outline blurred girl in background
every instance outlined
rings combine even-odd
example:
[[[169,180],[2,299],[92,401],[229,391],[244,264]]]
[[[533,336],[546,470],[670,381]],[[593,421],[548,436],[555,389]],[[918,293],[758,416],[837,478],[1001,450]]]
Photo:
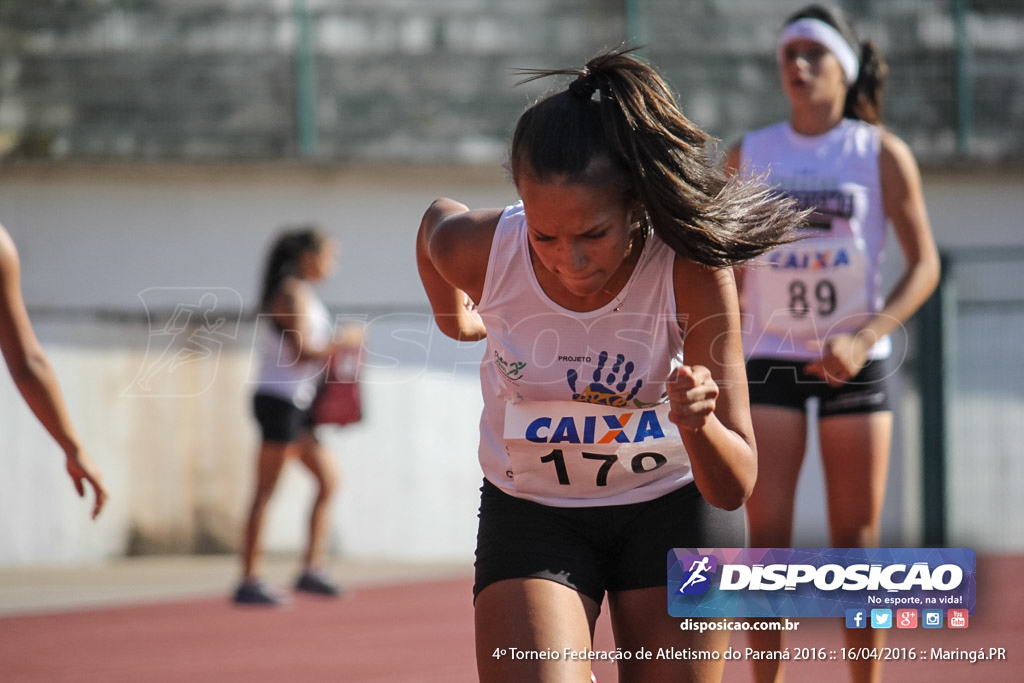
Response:
[[[796,12],[786,21],[776,48],[782,85],[790,104],[790,119],[747,134],[727,155],[728,172],[759,176],[813,213],[798,234],[802,239],[770,253],[745,268],[739,276],[743,309],[751,324],[745,345],[754,430],[760,455],[758,481],[747,504],[751,547],[790,547],[796,488],[806,446],[808,398],[819,398],[818,426],[827,497],[830,542],[834,548],[877,546],[893,428],[892,387],[886,382],[891,345],[888,335],[903,324],[929,296],[938,283],[939,261],[925,208],[918,165],[906,144],[881,126],[882,90],[888,69],[874,43],[859,40],[849,19],[841,10],[813,5]],[[882,294],[880,265],[889,222],[892,226],[906,264],[888,298]],[[850,646],[879,646],[883,631],[871,628],[845,631]],[[782,681],[781,659],[754,662],[758,683]],[[863,682],[880,679],[880,662],[866,658],[852,664],[854,681]],[[754,649],[769,650],[781,647],[780,631],[751,631]]]
[[[334,324],[327,309],[313,287],[334,273],[337,245],[321,230],[311,226],[283,231],[269,252],[263,278],[258,329],[261,334],[262,364],[252,407],[262,435],[258,456],[256,484],[243,539],[243,577],[234,595],[235,603],[276,605],[286,602],[286,598],[259,578],[260,539],[266,508],[286,461],[296,458],[316,479],[317,491],[310,514],[307,545],[301,571],[295,585],[296,590],[327,596],[337,596],[340,588],[332,582],[324,566],[330,502],[340,475],[331,454],[318,440],[313,430],[312,407],[332,353],[344,342],[334,340]]]

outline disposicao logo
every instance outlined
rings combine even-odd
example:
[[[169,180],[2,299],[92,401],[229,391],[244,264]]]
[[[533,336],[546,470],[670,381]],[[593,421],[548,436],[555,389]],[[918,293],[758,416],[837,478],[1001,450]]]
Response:
[[[841,590],[847,591],[872,590],[900,591],[917,587],[926,590],[950,590],[959,586],[963,579],[963,569],[957,565],[945,564],[932,570],[926,563],[915,563],[909,567],[905,563],[885,566],[862,563],[846,566],[833,563],[821,566],[806,564],[786,564],[779,563],[766,566],[729,565],[723,568],[720,590],[750,590],[754,591],[795,590],[805,584],[811,584],[822,591]]]
[[[865,624],[874,628],[892,628],[892,617],[886,622],[877,622],[874,615],[893,614],[898,609],[955,608],[972,615],[975,606],[976,560],[974,550],[962,548],[942,549],[890,548],[860,549],[762,549],[691,549],[673,549],[668,555],[669,613],[673,616],[759,617],[834,616],[850,618],[858,612],[873,618]]]
[[[693,555],[679,559],[685,566],[689,566],[688,572],[685,579],[677,592],[683,595],[701,595],[706,593],[711,584],[708,574],[712,574],[716,572],[718,565],[718,559],[713,555]]]

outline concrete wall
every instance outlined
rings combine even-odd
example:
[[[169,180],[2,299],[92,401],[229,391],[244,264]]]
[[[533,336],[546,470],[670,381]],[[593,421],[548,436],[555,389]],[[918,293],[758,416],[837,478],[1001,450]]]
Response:
[[[343,243],[339,273],[322,288],[329,306],[350,310],[418,310],[426,304],[414,266],[413,238],[423,212],[431,200],[448,192],[473,205],[504,205],[516,197],[500,166],[465,168],[382,166],[337,167],[297,166],[101,166],[63,167],[27,165],[0,172],[1,220],[16,239],[22,254],[26,303],[35,310],[109,311],[140,316],[145,312],[140,294],[156,297],[150,304],[165,308],[174,301],[160,301],[156,288],[205,287],[234,289],[246,310],[252,310],[266,248],[278,228],[287,223],[316,221]]]
[[[356,557],[470,558],[472,553],[479,471],[474,457],[480,400],[475,371],[482,350],[477,344],[458,348],[432,328],[413,262],[413,235],[424,207],[436,196],[449,195],[478,207],[505,205],[516,196],[499,168],[160,167],[53,167],[32,165],[0,167],[0,218],[22,250],[24,292],[39,335],[56,366],[75,422],[113,490],[109,507],[94,525],[63,472],[59,452],[28,412],[5,373],[0,373],[0,456],[7,475],[0,478],[0,565],[94,561],[128,552],[215,552],[235,549],[250,488],[257,435],[248,411],[254,326],[249,318],[264,248],[279,225],[304,219],[322,222],[343,244],[340,271],[322,290],[333,310],[368,323],[368,360],[365,370],[366,422],[325,434],[347,477],[335,510],[334,549]],[[926,195],[936,234],[942,246],[1021,244],[1017,176],[977,173],[925,175]],[[904,392],[885,522],[887,538],[913,538],[916,531],[916,429],[913,391]],[[293,552],[301,546],[311,485],[297,468],[291,468],[274,502],[268,532],[268,549]],[[797,537],[809,544],[824,544],[819,470],[810,457],[799,499]],[[179,329],[168,324],[175,305],[195,309],[204,294],[212,294],[226,324],[212,333],[196,323]]]
[[[515,198],[500,169],[406,171],[401,169],[217,168],[24,169],[5,173],[0,185],[3,219],[22,255],[24,293],[38,334],[57,367],[76,425],[111,484],[112,500],[98,524],[90,524],[61,468],[61,455],[29,413],[4,372],[0,378],[1,458],[14,473],[0,482],[0,564],[80,561],[131,552],[223,551],[235,548],[251,485],[257,433],[249,412],[255,327],[250,316],[265,248],[279,226],[293,221],[316,220],[343,242],[339,273],[322,287],[325,300],[336,313],[355,315],[367,324],[368,352],[364,374],[366,418],[363,424],[324,434],[346,472],[343,492],[337,502],[334,548],[356,556],[470,557],[475,537],[476,492],[481,478],[474,456],[480,401],[475,371],[483,349],[471,344],[462,349],[435,333],[415,270],[413,239],[422,212],[434,197],[452,193],[476,206],[503,205]],[[268,533],[269,550],[296,550],[302,543],[311,484],[297,466],[288,471],[273,505]],[[213,316],[228,320],[214,334],[172,323],[174,307],[194,308],[204,294],[214,296]],[[198,332],[200,356],[183,343]]]
[[[77,2],[6,2],[0,34],[0,155],[7,148],[23,158],[154,160],[294,159],[300,156],[336,160],[490,163],[500,158],[510,126],[525,102],[549,88],[547,81],[516,88],[513,67],[567,68],[622,42],[640,46],[676,90],[683,110],[697,123],[729,141],[786,113],[773,53],[782,19],[807,3],[803,0],[633,0],[433,0],[424,3],[405,0],[307,0],[308,35],[296,24],[293,0],[149,0],[140,3],[81,0]],[[863,34],[882,47],[892,70],[886,97],[886,122],[908,140],[918,157],[940,161],[958,158],[1020,161],[1024,156],[1024,12],[1019,2],[970,2],[964,24],[966,60],[958,72],[958,33],[952,3],[917,0],[874,2],[842,2],[856,15]]]

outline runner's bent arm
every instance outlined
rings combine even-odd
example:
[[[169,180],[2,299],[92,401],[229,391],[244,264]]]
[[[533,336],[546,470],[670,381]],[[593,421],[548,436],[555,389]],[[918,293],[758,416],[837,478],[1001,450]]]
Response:
[[[827,340],[822,360],[808,365],[807,371],[835,384],[849,380],[863,367],[871,348],[877,341],[903,324],[924,302],[937,286],[940,268],[938,253],[931,230],[923,197],[920,175],[916,162],[907,145],[890,133],[883,133],[880,160],[880,174],[885,212],[891,222],[905,262],[903,273],[889,294],[882,310],[873,316],[853,334],[841,335]]]
[[[675,270],[675,288],[679,320],[684,333],[684,368],[674,371],[669,383],[669,395],[672,405],[670,416],[679,428],[691,461],[696,485],[708,503],[730,511],[742,505],[752,492],[757,473],[757,459],[750,414],[741,338],[738,301],[733,270],[708,268],[677,256]]]
[[[879,316],[889,319],[893,329],[898,324],[894,321],[904,322],[924,303],[934,290],[939,281],[940,261],[924,202],[919,169],[908,147],[892,134],[883,135],[881,159],[881,179],[885,212],[892,225],[905,262],[903,275],[892,289]],[[881,334],[890,332],[883,327],[878,330]]]
[[[480,319],[466,299],[475,304],[482,295],[491,243],[501,213],[499,209],[471,210],[463,204],[450,199],[437,199],[427,210],[422,218],[417,238],[417,266],[438,327],[447,336],[462,341],[475,341],[486,337],[486,331]]]

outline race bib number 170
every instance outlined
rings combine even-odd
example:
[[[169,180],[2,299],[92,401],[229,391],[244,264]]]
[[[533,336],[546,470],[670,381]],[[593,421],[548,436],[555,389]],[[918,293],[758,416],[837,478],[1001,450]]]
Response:
[[[504,436],[516,490],[529,494],[567,498],[600,498],[627,491],[673,473],[689,470],[689,461],[677,428],[668,418],[669,405],[665,403],[646,408],[624,409],[578,402],[525,402],[506,405]]]

